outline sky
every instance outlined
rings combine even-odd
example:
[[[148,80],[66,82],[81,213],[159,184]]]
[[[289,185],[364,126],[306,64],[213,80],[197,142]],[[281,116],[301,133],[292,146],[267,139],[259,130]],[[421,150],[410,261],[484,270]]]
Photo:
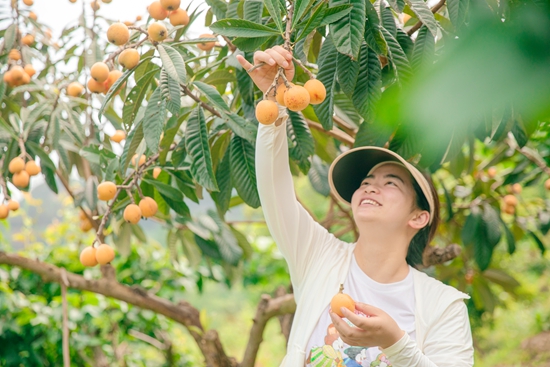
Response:
[[[93,0],[77,0],[76,3],[72,3],[67,0],[34,0],[34,4],[29,7],[25,5],[19,0],[21,10],[30,9],[38,16],[38,22],[45,24],[51,28],[54,38],[58,38],[63,28],[68,24],[75,24],[82,12],[84,1],[87,14],[91,15],[92,13],[90,4]],[[143,17],[143,23],[147,18],[148,14],[146,8],[154,0],[113,0],[108,4],[100,2],[100,8],[97,14],[108,19],[124,21],[134,21],[139,14]],[[197,8],[205,10],[195,22],[188,36],[196,36],[207,31],[208,27],[204,27],[204,15],[208,7],[203,0],[196,0],[192,2],[188,0],[182,0],[181,7],[186,9],[191,4],[190,10]],[[0,0],[3,1],[8,2],[8,0]]]

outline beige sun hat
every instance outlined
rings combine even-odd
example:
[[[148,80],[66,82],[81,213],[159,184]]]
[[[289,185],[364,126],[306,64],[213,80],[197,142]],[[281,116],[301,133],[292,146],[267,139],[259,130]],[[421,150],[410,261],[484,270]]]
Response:
[[[336,158],[333,162],[330,167],[328,176],[330,188],[335,197],[347,205],[351,205],[351,198],[355,191],[360,187],[361,183],[372,170],[385,163],[394,162],[405,167],[410,173],[419,186],[429,205],[430,211],[430,225],[433,219],[435,209],[434,198],[429,184],[427,180],[418,169],[408,162],[398,154],[390,150],[384,148],[373,146],[365,146],[348,150]]]

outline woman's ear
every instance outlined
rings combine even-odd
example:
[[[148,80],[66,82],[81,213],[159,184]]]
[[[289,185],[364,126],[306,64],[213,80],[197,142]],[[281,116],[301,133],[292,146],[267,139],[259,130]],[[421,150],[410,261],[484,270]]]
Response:
[[[416,211],[414,215],[409,221],[408,223],[410,227],[414,229],[419,230],[423,228],[428,225],[430,217],[430,215],[428,211],[423,210],[421,211]]]

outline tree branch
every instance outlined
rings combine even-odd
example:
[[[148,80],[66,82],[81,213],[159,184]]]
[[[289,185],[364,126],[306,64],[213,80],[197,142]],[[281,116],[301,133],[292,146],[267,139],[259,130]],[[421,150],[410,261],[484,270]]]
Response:
[[[161,314],[185,326],[197,343],[205,358],[207,367],[235,367],[237,363],[226,355],[216,332],[212,330],[205,332],[199,318],[199,311],[183,300],[177,305],[164,299],[135,288],[121,284],[114,280],[104,278],[97,280],[88,279],[76,274],[67,272],[66,276],[71,288],[92,292],[123,301],[132,305]],[[61,269],[53,265],[14,254],[10,254],[0,251],[0,264],[12,265],[41,275],[44,281],[62,283]]]
[[[419,22],[415,24],[412,28],[407,31],[407,34],[410,36],[416,32],[422,25],[423,24],[420,20]],[[446,0],[440,0],[440,2],[434,6],[431,10],[434,14],[441,8],[442,8],[445,3]]]
[[[461,247],[456,244],[451,244],[443,248],[432,246],[427,247],[423,255],[423,263],[424,267],[441,264],[454,259],[461,254]]]
[[[253,367],[256,359],[260,344],[263,342],[263,334],[266,325],[270,318],[276,316],[295,312],[296,306],[293,294],[288,294],[274,299],[273,299],[268,295],[263,295],[257,309],[256,314],[253,320],[253,325],[249,334],[249,341],[242,361],[239,367]]]
[[[347,145],[351,147],[353,146],[355,140],[344,132],[334,127],[330,130],[328,131],[323,128],[322,125],[306,118],[306,122],[307,122],[309,127],[317,130],[327,134]]]

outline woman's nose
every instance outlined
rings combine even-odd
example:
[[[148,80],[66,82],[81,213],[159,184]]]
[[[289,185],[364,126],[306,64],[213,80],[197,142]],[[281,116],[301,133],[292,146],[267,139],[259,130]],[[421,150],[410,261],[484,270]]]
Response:
[[[368,184],[370,185],[365,185],[365,192],[370,193],[374,192],[378,192],[378,190],[379,190],[377,186],[373,184]]]

